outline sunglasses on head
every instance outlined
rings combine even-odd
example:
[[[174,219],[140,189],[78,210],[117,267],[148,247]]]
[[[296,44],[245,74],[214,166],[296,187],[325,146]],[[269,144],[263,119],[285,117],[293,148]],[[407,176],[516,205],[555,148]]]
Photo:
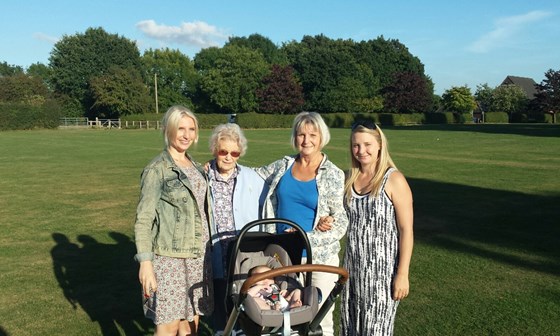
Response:
[[[219,156],[227,156],[229,154],[233,157],[235,158],[239,157],[241,153],[238,151],[233,151],[229,152],[225,150],[219,150],[218,153]]]
[[[376,130],[377,127],[376,124],[370,121],[358,121],[354,123],[353,122],[351,129],[353,132],[357,127],[361,126],[368,129],[372,130]]]

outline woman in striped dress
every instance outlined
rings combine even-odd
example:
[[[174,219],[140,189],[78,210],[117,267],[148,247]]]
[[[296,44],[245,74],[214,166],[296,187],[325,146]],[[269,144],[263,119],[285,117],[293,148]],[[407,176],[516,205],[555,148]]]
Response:
[[[392,335],[398,302],[409,295],[409,268],[413,245],[413,217],[412,194],[404,175],[397,170],[389,154],[387,141],[381,129],[371,122],[357,123],[352,127],[351,138],[351,155],[352,165],[345,184],[345,204],[349,219],[344,266],[351,274],[342,296],[342,321],[341,336],[359,335]]]

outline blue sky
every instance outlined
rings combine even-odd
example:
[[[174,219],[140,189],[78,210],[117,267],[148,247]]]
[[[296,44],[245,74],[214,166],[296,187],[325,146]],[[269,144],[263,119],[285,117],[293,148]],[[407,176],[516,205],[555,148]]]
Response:
[[[334,1],[330,0],[237,1],[187,0],[98,0],[94,1],[60,0],[10,0],[0,2],[0,62],[26,67],[37,62],[46,64],[55,42],[65,35],[83,33],[88,27],[101,27],[110,33],[117,34],[136,41],[141,52],[148,48],[167,47],[180,50],[191,58],[202,48],[210,46],[222,46],[229,36],[247,36],[257,32],[279,45],[293,40],[300,41],[303,36],[321,34],[334,39],[370,40],[382,35],[387,39],[399,39],[425,66],[425,71],[434,81],[436,94],[440,94],[453,86],[468,85],[474,93],[477,85],[486,83],[493,87],[498,86],[507,75],[530,77],[540,84],[549,69],[560,70],[560,0],[472,0],[468,1],[412,0],[375,1],[357,0]]]

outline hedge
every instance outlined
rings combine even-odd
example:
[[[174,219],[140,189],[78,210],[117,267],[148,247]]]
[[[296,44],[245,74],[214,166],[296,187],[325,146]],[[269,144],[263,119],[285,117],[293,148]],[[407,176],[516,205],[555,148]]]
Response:
[[[485,114],[485,120],[483,120],[487,123],[508,123],[509,121],[509,115],[505,112],[488,112],[486,113]]]
[[[33,105],[18,103],[0,103],[0,130],[20,130],[40,128],[48,128],[46,129],[57,128],[60,124],[60,118],[62,114],[61,106],[55,100],[48,100],[39,105]]]
[[[321,113],[322,116],[328,126],[334,128],[350,128],[355,121],[360,120],[368,120],[378,124],[396,126],[427,124],[443,124],[466,123],[472,123],[472,115],[468,113],[464,114],[455,114],[450,112],[440,113],[423,113],[405,114],[383,113],[340,113]],[[243,128],[291,128],[295,115],[259,114],[254,112],[236,113],[236,122]],[[212,114],[196,113],[200,128],[209,129],[214,127],[219,124],[229,122],[229,114]],[[163,114],[149,114],[125,116],[120,119],[123,121],[161,121]]]

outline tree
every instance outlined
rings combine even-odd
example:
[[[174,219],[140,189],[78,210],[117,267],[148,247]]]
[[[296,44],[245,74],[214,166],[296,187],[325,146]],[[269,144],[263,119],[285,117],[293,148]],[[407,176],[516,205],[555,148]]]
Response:
[[[261,87],[263,78],[269,71],[268,65],[260,52],[241,47],[232,46],[220,48],[213,67],[208,69],[201,69],[201,76],[200,85],[201,89],[207,97],[223,111],[227,113],[236,113],[254,111],[258,110],[258,104],[256,94],[257,89]]]
[[[27,68],[26,73],[28,75],[32,77],[37,77],[45,80],[50,78],[52,74],[52,69],[46,65],[38,62],[33,64],[32,64]]]
[[[549,69],[545,74],[545,79],[539,84],[537,84],[538,93],[537,94],[537,100],[542,110],[547,113],[556,113],[560,112],[560,70],[556,71]]]
[[[493,97],[494,89],[490,87],[487,83],[481,85],[477,85],[477,89],[474,95],[476,101],[478,105],[482,110],[484,112],[489,112],[493,104]]]
[[[528,101],[525,93],[521,87],[511,84],[513,85],[501,85],[494,89],[492,96],[492,103],[491,110],[496,111],[504,112],[508,113],[511,120],[511,114],[523,111],[527,105]]]
[[[49,96],[49,91],[41,78],[28,76],[22,73],[20,73],[15,75],[3,77],[0,76],[0,102],[15,103],[21,103],[33,105],[41,105]]]
[[[365,78],[371,79],[371,72],[355,61],[352,48],[354,42],[342,40],[333,40],[323,35],[313,37],[305,35],[300,43],[292,42],[284,45],[283,49],[301,82],[304,91],[305,109],[321,112],[347,111],[357,101],[364,98],[369,98],[369,87],[368,82]],[[348,86],[353,85],[354,91]]]
[[[143,82],[139,72],[131,69],[123,69],[119,67],[112,66],[105,74],[92,78],[90,85],[91,98],[92,102],[89,115],[93,117],[108,118],[114,119],[125,115],[146,113],[148,111],[150,100],[147,87]]]
[[[428,112],[432,109],[432,97],[433,93],[430,88],[427,78],[412,72],[399,72],[394,74],[392,82],[382,90],[385,104],[385,109],[391,112],[405,113]]]
[[[27,68],[26,73],[27,75],[31,77],[40,78],[45,84],[49,89],[51,89],[50,80],[52,76],[52,69],[46,65],[38,62],[33,64],[32,64]]]
[[[228,41],[224,46],[234,46],[243,47],[254,50],[259,51],[263,56],[267,63],[272,64],[286,64],[287,60],[284,53],[269,39],[259,34],[252,34],[247,37],[230,37]]]
[[[150,49],[144,52],[142,59],[144,71],[144,76],[152,93],[152,97],[155,97],[155,80],[154,75],[157,75],[158,110],[165,110],[172,105],[179,104],[193,108],[193,99],[196,93],[198,79],[199,77],[194,67],[194,63],[189,58],[178,50],[171,50],[167,48],[154,50]]]
[[[364,41],[357,43],[354,49],[357,62],[364,64],[374,73],[379,82],[378,91],[389,85],[395,73],[409,72],[424,75],[424,66],[419,59],[411,54],[406,46],[395,39],[385,39],[382,35],[373,40]]]
[[[352,113],[365,112],[360,109],[364,100],[368,98],[367,93],[367,88],[364,83],[357,78],[346,76],[339,79],[336,86],[329,88],[326,92],[326,97],[325,101],[327,101],[330,107],[330,112],[348,112]]]
[[[92,102],[87,100],[91,96],[89,84],[92,78],[104,75],[113,65],[124,69],[133,69],[137,71],[142,71],[139,51],[135,43],[123,37],[105,32],[102,28],[88,28],[84,34],[78,34],[64,37],[56,43],[52,51],[49,60],[53,72],[52,81],[53,88],[56,93],[67,96],[80,102],[85,111],[89,110]]]
[[[0,77],[11,76],[12,76],[25,73],[24,72],[22,66],[11,65],[4,61],[0,63]]]
[[[270,73],[263,78],[263,87],[257,90],[257,95],[259,103],[259,110],[264,113],[269,113],[290,114],[300,112],[304,103],[302,87],[294,76],[293,69],[289,66],[273,65]]]
[[[215,47],[209,47],[201,50],[195,55],[194,59],[194,66],[197,71],[202,75],[209,70],[215,67],[218,59],[220,58],[222,53],[221,48]]]
[[[283,45],[282,49],[287,56],[303,86],[306,109],[322,112],[344,111],[357,112],[368,112],[381,101],[381,89],[389,85],[395,73],[406,72],[414,73],[427,79],[428,91],[433,92],[433,84],[424,74],[424,66],[417,58],[411,55],[406,47],[396,40],[386,40],[382,37],[365,42],[356,43],[351,40],[333,40],[323,35],[304,36],[301,42],[291,42]]]
[[[469,87],[465,86],[460,87],[453,87],[445,91],[442,96],[442,103],[445,109],[451,112],[462,113],[469,113],[473,111],[476,107],[476,103]]]

